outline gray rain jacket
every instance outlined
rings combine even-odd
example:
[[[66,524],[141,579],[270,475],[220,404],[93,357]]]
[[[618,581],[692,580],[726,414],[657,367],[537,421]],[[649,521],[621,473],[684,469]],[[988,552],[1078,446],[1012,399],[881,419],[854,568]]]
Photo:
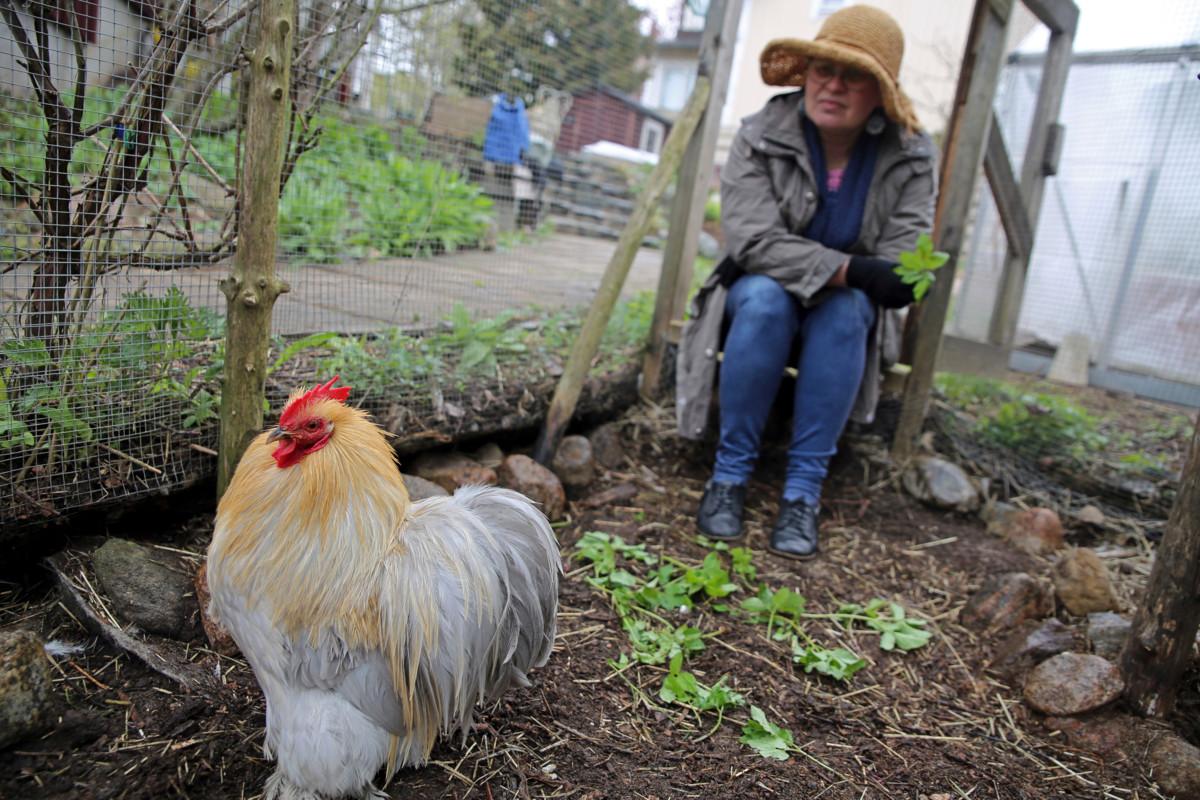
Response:
[[[803,133],[803,91],[773,97],[758,113],[744,119],[721,173],[721,216],[727,246],[723,258],[695,297],[682,336],[676,364],[676,409],[679,431],[685,438],[702,439],[709,424],[727,291],[721,277],[738,272],[765,274],[775,279],[807,307],[823,302],[826,284],[850,253],[896,260],[900,252],[914,248],[919,233],[931,231],[936,190],[935,149],[927,134],[907,135],[891,122],[883,132],[858,240],[845,253],[827,248],[800,235],[816,212],[818,192]],[[895,362],[899,355],[900,317],[897,311],[878,308],[877,323],[868,342],[867,369],[850,418],[862,422],[872,421],[879,395],[882,369]]]

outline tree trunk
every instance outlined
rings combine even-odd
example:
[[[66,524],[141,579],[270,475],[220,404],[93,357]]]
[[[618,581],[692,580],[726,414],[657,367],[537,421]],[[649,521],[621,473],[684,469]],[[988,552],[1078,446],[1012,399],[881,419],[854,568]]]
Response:
[[[244,168],[240,190],[237,255],[232,273],[221,281],[221,288],[227,299],[227,347],[221,406],[221,430],[218,469],[218,497],[224,492],[246,447],[262,428],[265,375],[272,310],[276,298],[289,287],[274,275],[279,189],[286,125],[289,115],[289,83],[296,19],[296,0],[262,0],[257,45],[249,60],[250,80]]]
[[[1200,422],[1198,418],[1177,497],[1169,518],[1164,537],[1159,546],[1143,602],[1137,613],[1119,662],[1126,679],[1125,697],[1144,715],[1165,718],[1174,708],[1183,673],[1189,664],[1200,619]]]

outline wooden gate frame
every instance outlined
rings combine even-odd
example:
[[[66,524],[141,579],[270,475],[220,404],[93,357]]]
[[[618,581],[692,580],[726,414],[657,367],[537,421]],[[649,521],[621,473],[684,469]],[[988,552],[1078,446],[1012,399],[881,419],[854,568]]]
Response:
[[[697,252],[705,205],[710,187],[716,147],[720,132],[722,114],[731,78],[732,63],[744,0],[709,0],[698,63],[698,76],[709,77],[712,83],[707,109],[688,145],[676,184],[650,332],[642,367],[640,392],[644,398],[654,398],[658,391],[664,361],[669,345],[678,343]]]
[[[981,161],[998,210],[1008,245],[1003,275],[988,338],[1006,354],[1012,345],[1046,177],[1056,173],[1065,129],[1057,121],[1066,82],[1079,13],[1073,0],[1020,0],[1050,31],[1049,45],[1019,183],[992,109],[1009,26],[1016,0],[976,0],[953,108],[944,143],[933,238],[951,256],[923,304],[910,307],[905,330],[905,352],[910,354],[911,371],[905,382],[902,408],[892,446],[892,456],[902,461],[912,455],[924,423],[970,207]]]

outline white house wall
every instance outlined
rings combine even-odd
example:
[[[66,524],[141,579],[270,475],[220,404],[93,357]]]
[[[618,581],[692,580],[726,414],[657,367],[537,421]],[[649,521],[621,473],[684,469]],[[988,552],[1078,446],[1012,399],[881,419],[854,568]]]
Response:
[[[900,78],[902,86],[912,99],[923,125],[933,133],[944,128],[952,101],[975,0],[872,0],[872,4],[886,11],[896,18],[905,34],[906,46]],[[718,162],[722,164],[740,120],[758,110],[772,95],[793,89],[766,86],[761,80],[758,56],[769,41],[778,38],[811,39],[817,35],[824,18],[815,12],[823,5],[831,8],[839,4],[820,0],[747,0],[742,18],[738,38],[740,57],[736,57],[730,91],[722,119],[722,134],[718,149]],[[1018,2],[1010,28],[1010,43],[1012,47],[1036,25],[1036,19]]]
[[[129,6],[119,0],[100,0],[96,42],[86,46],[89,85],[105,84],[116,74],[124,72],[131,64],[139,64],[142,57],[143,40],[149,42],[148,23],[130,11]],[[12,33],[5,24],[0,24],[0,92],[24,98],[32,97],[32,89],[26,70],[17,63],[20,53]],[[60,92],[70,91],[75,78],[75,57],[72,42],[60,26],[50,23],[47,28],[51,62],[51,76]],[[34,40],[32,17],[18,7],[18,12],[30,41]]]

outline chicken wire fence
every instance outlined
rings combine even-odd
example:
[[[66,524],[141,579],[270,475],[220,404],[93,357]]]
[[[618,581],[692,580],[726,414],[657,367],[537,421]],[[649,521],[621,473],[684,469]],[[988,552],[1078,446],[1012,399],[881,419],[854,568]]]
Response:
[[[485,398],[555,373],[576,316],[562,311],[587,304],[671,123],[671,114],[639,103],[640,65],[649,51],[641,11],[621,0],[422,0],[392,5],[381,0],[302,1],[298,8],[276,271],[292,288],[275,305],[267,394],[275,409],[294,385],[338,373],[373,410],[401,403],[408,413],[459,414],[482,394],[467,388],[482,379]],[[249,69],[258,16],[258,0],[0,0],[0,285],[3,343],[0,347],[0,522],[16,523],[186,484],[214,472],[226,302],[218,286],[235,256]],[[643,249],[630,279],[633,290],[655,283],[659,256]],[[614,341],[645,336],[638,324],[650,306],[642,296]]]
[[[1195,135],[1200,128],[1200,45],[1075,54],[1059,118],[1066,131],[1058,173],[1047,180],[1019,318],[1016,344],[1028,367],[1041,368],[1069,334],[1082,335],[1088,343],[1093,383],[1183,404],[1200,405],[1200,267],[1200,228],[1195,223],[1200,164]],[[986,342],[1005,260],[1006,242],[997,209],[985,184],[980,186],[974,233],[966,251],[949,332]],[[1014,164],[1022,160],[1044,64],[1043,53],[1019,53],[1009,58],[1002,75],[995,110]],[[1200,31],[1200,7],[1177,5],[1170,31]]]

